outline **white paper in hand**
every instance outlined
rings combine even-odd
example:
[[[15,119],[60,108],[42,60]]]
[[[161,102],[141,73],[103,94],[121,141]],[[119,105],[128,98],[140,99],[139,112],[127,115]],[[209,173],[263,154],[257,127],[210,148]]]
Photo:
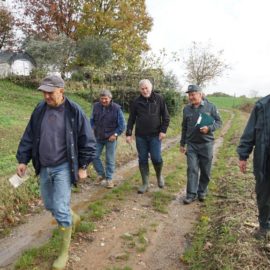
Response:
[[[25,181],[29,178],[29,175],[26,174],[22,177],[18,176],[20,175],[15,174],[9,178],[9,181],[13,187],[17,188],[18,187]]]

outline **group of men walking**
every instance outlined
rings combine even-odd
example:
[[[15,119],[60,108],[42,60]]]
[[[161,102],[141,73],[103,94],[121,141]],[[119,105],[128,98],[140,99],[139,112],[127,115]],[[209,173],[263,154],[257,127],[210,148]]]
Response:
[[[166,135],[170,120],[168,110],[163,97],[159,94],[153,91],[152,83],[146,79],[139,81],[139,88],[140,94],[132,103],[127,124],[120,106],[112,101],[112,93],[106,89],[100,92],[99,101],[95,103],[89,121],[80,107],[64,95],[64,81],[59,77],[53,75],[45,78],[41,83],[38,90],[42,91],[44,100],[37,105],[33,112],[20,142],[16,156],[18,161],[17,173],[20,177],[25,174],[28,162],[32,161],[36,174],[40,176],[40,193],[46,209],[51,212],[58,224],[60,233],[62,237],[62,244],[58,258],[53,262],[53,269],[64,269],[68,259],[68,252],[72,233],[80,222],[80,217],[70,208],[71,190],[71,184],[76,185],[77,181],[87,177],[87,166],[92,162],[98,176],[98,183],[112,189],[116,184],[114,180],[116,146],[118,137],[126,130],[126,143],[132,143],[133,129],[135,125],[135,138],[142,183],[138,190],[141,195],[149,189],[149,155],[156,174],[158,188],[164,188],[165,182],[162,173],[163,162],[161,154],[161,144]],[[202,202],[205,200],[210,179],[210,174],[213,155],[214,131],[221,126],[222,122],[218,111],[214,105],[204,98],[201,88],[196,85],[189,85],[187,91],[189,102],[183,109],[182,134],[180,144],[180,152],[185,154],[187,158],[187,179],[186,196],[183,200],[183,204],[189,204],[197,199]],[[240,157],[240,165],[241,171],[245,172],[246,160],[254,145],[262,150],[257,155],[262,161],[256,171],[257,184],[256,189],[258,195],[260,234],[267,233],[270,229],[270,200],[268,195],[269,185],[265,178],[269,169],[269,160],[264,157],[269,151],[269,129],[263,127],[265,117],[268,115],[267,99],[257,104],[242,138],[238,150]],[[105,163],[103,164],[101,156],[105,148]],[[268,148],[261,146],[266,144]]]

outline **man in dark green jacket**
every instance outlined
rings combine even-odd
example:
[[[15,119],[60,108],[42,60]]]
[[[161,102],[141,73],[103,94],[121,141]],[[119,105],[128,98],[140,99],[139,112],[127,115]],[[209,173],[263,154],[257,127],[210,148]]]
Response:
[[[260,238],[270,238],[270,166],[270,148],[270,125],[269,121],[270,115],[270,95],[257,101],[248,121],[237,150],[239,157],[239,165],[241,172],[246,173],[247,160],[253,149],[254,149],[253,160],[254,174],[256,181],[256,195],[259,214],[258,218],[260,227],[255,233],[255,237]]]
[[[213,132],[221,126],[222,122],[215,105],[203,98],[202,91],[200,87],[196,85],[189,85],[187,92],[190,104],[186,105],[183,111],[182,131],[180,143],[180,152],[186,154],[188,167],[187,172],[187,181],[186,196],[183,201],[184,204],[190,204],[198,197],[199,201],[204,201],[207,193],[208,184],[210,180],[210,176],[213,154],[214,136]]]

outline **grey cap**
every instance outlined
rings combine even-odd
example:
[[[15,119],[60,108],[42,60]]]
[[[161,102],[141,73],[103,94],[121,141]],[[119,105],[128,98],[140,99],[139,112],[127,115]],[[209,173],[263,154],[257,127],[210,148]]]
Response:
[[[189,85],[187,90],[186,93],[193,92],[198,92],[202,91],[200,87],[197,85]]]
[[[42,80],[38,89],[39,90],[47,92],[52,92],[56,89],[54,88],[64,88],[64,80],[60,77],[56,75],[50,75]]]
[[[105,90],[101,90],[100,95],[100,97],[102,97],[106,96],[110,98],[112,98],[112,94],[109,90],[103,89]]]

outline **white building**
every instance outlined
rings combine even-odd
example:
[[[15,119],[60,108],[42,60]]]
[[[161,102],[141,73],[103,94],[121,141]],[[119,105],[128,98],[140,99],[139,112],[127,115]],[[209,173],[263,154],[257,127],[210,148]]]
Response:
[[[32,70],[36,65],[35,61],[28,53],[24,52],[13,52],[5,51],[7,52],[0,51],[0,78],[4,78],[10,75],[29,76]]]

